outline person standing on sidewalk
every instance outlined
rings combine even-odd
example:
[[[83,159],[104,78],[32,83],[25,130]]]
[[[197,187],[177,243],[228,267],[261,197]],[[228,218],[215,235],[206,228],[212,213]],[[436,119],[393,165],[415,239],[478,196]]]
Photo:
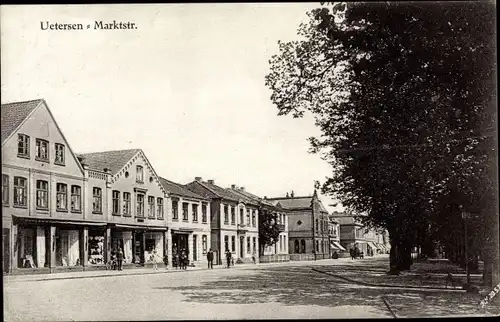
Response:
[[[158,256],[156,250],[153,250],[152,258],[153,266],[153,270],[158,270],[158,260],[159,262]]]
[[[232,259],[232,255],[230,251],[228,249],[226,252],[227,268],[230,268]]]
[[[121,271],[122,269],[122,267],[124,255],[122,248],[120,247],[116,256],[117,256],[117,260],[118,270]]]
[[[213,257],[214,255],[212,249],[210,248],[207,254],[208,266],[209,269],[213,269]]]

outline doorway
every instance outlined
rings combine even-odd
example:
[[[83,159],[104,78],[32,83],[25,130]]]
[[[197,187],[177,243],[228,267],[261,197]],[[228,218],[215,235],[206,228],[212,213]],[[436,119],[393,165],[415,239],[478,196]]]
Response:
[[[244,256],[244,237],[242,236],[240,236],[240,256],[238,257],[243,258]]]
[[[144,233],[142,232],[137,232],[133,234],[133,252],[134,258],[133,263],[138,264],[144,264],[144,248],[143,241]]]
[[[2,252],[3,258],[2,256],[3,264],[3,272],[5,273],[9,273],[10,265],[10,231],[11,230],[3,228],[2,241]]]

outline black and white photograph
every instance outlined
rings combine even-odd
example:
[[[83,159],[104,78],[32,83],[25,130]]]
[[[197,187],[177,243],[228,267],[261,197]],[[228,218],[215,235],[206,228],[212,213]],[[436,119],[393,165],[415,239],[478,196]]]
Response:
[[[500,237],[497,86],[497,9],[495,0],[471,1],[291,2],[0,5],[3,321],[114,321],[411,318],[500,317]]]

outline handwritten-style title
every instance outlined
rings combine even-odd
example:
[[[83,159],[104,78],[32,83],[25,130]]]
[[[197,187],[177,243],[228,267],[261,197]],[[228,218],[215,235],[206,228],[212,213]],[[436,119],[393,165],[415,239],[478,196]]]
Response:
[[[84,30],[88,29],[99,30],[128,30],[137,29],[137,25],[133,22],[127,21],[126,22],[113,20],[114,21],[96,21],[92,24],[85,25],[80,23],[52,23],[48,21],[41,21],[40,24],[41,30],[52,30],[61,31]]]

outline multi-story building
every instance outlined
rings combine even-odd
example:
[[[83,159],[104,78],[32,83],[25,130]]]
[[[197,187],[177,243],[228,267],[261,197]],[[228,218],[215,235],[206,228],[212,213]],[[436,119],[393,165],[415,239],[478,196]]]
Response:
[[[191,191],[184,186],[164,178],[159,178],[163,186],[168,191],[170,204],[171,213],[169,213],[169,224],[172,240],[171,247],[168,252],[174,256],[183,250],[187,251],[189,263],[193,265],[207,263],[206,255],[211,244],[210,217],[210,199],[206,198]]]
[[[130,149],[80,154],[78,156],[85,170],[86,184],[86,200],[89,206],[88,216],[93,220],[98,220],[106,223],[105,227],[98,227],[88,230],[89,249],[88,256],[85,260],[89,265],[102,266],[110,257],[111,252],[121,248],[124,253],[124,268],[148,264],[154,251],[162,258],[166,255],[167,246],[170,240],[170,232],[168,228],[167,214],[168,210],[167,193],[154,169],[141,149]]]
[[[259,209],[267,209],[266,213],[273,214],[276,218],[276,222],[279,228],[278,242],[273,245],[269,245],[263,249],[263,253],[259,260],[266,262],[275,261],[289,261],[288,250],[288,223],[286,210],[278,206],[274,205],[266,199],[246,191],[244,187],[238,187],[233,184],[229,190],[234,193],[253,200],[258,205]],[[259,222],[265,214],[259,210]],[[262,244],[260,240],[258,244]],[[281,255],[279,256],[272,256],[274,255]]]
[[[272,198],[268,199],[270,202],[287,210],[288,216],[289,253],[291,260],[307,260],[329,258],[330,251],[328,225],[329,220],[327,211],[318,197],[315,190],[313,196],[303,197],[288,197]]]
[[[94,227],[105,227],[103,220],[91,218],[85,200],[85,188],[87,179],[81,166],[44,100],[40,99],[31,101],[19,102],[1,105],[2,171],[2,186],[3,266],[4,272],[19,274],[30,272],[45,273],[68,269],[82,269],[86,264],[83,259],[87,253],[86,244],[86,232]]]
[[[259,247],[258,240],[258,203],[251,199],[235,193],[216,185],[214,180],[202,181],[202,177],[196,177],[194,181],[185,185],[188,189],[202,196],[211,200],[211,247],[214,252],[218,263],[223,263],[225,250],[229,250],[237,263],[245,262],[246,263],[251,262],[253,256],[257,260]]]
[[[340,242],[343,247],[349,250],[357,246],[358,249],[363,252],[364,256],[370,256],[388,252],[389,248],[386,231],[382,231],[380,232],[371,228],[364,227],[364,225],[351,214],[343,212],[333,212],[332,215],[340,224]]]
[[[340,225],[333,215],[329,215],[329,236],[330,252],[330,256],[332,256],[335,251],[340,256],[341,253],[346,252],[346,250],[340,243]]]

